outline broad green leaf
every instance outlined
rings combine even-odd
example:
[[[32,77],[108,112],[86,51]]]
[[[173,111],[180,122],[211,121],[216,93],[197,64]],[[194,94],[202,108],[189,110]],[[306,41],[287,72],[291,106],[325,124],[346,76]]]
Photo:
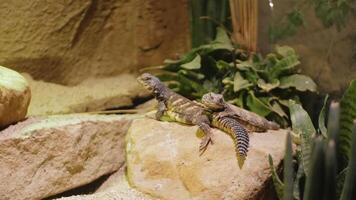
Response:
[[[325,163],[324,146],[323,142],[321,138],[317,138],[314,146],[312,154],[310,167],[309,171],[310,171],[309,175],[307,174],[306,184],[305,187],[304,192],[304,196],[303,200],[310,200],[323,199],[322,197],[324,186],[325,181],[324,177]]]
[[[283,89],[293,87],[297,89],[299,91],[306,91],[308,90],[314,92],[316,91],[317,87],[313,80],[309,77],[304,75],[298,74],[294,74],[294,75],[283,77],[280,80],[280,84],[278,87]]]
[[[277,113],[279,116],[284,117],[288,117],[288,116],[285,112],[281,106],[278,102],[279,101],[272,102],[272,105],[271,105],[273,112]]]
[[[287,200],[293,200],[293,177],[294,177],[293,160],[292,141],[291,136],[289,132],[287,136],[286,146],[286,150],[284,158],[284,198],[282,199]]]
[[[268,92],[273,89],[279,86],[280,83],[278,79],[274,79],[273,78],[272,83],[266,83],[263,79],[259,79],[257,82],[257,85],[263,90],[267,92]]]
[[[248,88],[249,87],[253,85],[247,81],[247,80],[243,78],[239,72],[236,72],[234,78],[234,89],[233,87],[234,92],[237,92],[241,90],[242,89]]]
[[[253,63],[249,60],[245,61],[239,61],[236,65],[236,66],[238,69],[243,71],[248,70],[248,69],[253,68]]]
[[[310,167],[309,168],[311,150],[312,140],[313,135],[316,133],[315,129],[311,120],[309,116],[305,110],[303,109],[301,105],[297,104],[293,101],[290,101],[289,105],[290,115],[290,120],[291,118],[293,132],[300,135],[301,137],[302,159],[303,164],[306,175],[308,176]]]
[[[195,69],[200,69],[201,65],[201,59],[200,55],[196,55],[196,57],[191,61],[187,63],[181,65],[182,68],[190,70]]]
[[[283,193],[284,185],[282,181],[280,179],[278,175],[274,166],[272,156],[269,154],[268,156],[270,169],[272,176],[272,178],[273,184],[279,199],[282,200],[283,198]]]
[[[300,64],[300,62],[297,55],[291,55],[287,57],[285,57],[279,60],[272,66],[268,68],[268,72],[270,76],[269,79],[279,78],[280,75],[284,73],[292,70],[296,66]]]
[[[205,78],[205,75],[198,72],[195,72],[190,70],[186,70],[182,69],[183,70],[179,70],[178,73],[178,74],[182,74],[188,77],[189,78],[201,80]]]
[[[295,51],[292,47],[286,46],[281,46],[277,45],[275,49],[276,49],[277,54],[282,55],[280,56],[286,57],[292,55],[296,55]]]
[[[251,90],[248,94],[247,99],[247,105],[248,107],[251,111],[256,113],[264,117],[268,115],[271,111],[270,107],[264,103],[255,96]]]
[[[228,35],[227,34],[225,30],[219,27],[217,29],[217,34],[215,40],[209,43],[210,44],[203,45],[198,48],[201,50],[205,50],[207,53],[212,51],[220,49],[232,51],[233,50],[233,46]]]
[[[319,129],[322,135],[326,138],[327,138],[327,129],[325,125],[326,106],[328,98],[328,95],[326,95],[326,98],[325,96],[323,106],[319,114],[318,122],[319,126]]]
[[[232,68],[233,66],[233,64],[232,63],[228,63],[222,60],[218,60],[216,63],[218,69],[220,70],[224,70],[224,69],[228,70]]]
[[[340,105],[340,127],[339,136],[338,140],[339,140],[337,153],[341,163],[340,164],[341,169],[342,169],[346,166],[348,161],[350,157],[351,142],[352,134],[352,130],[353,120],[356,119],[356,80],[352,80],[348,88],[345,92],[341,100]]]

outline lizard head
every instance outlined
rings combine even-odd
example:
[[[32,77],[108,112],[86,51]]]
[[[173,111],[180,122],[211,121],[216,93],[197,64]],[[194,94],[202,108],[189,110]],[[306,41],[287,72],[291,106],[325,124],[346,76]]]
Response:
[[[163,84],[162,84],[158,78],[148,73],[143,73],[145,74],[140,75],[137,79],[139,83],[143,85],[146,89],[153,93],[158,93],[161,88]]]
[[[224,109],[225,105],[225,101],[224,100],[223,95],[211,92],[204,95],[203,95],[202,99],[202,103],[210,109],[215,110],[219,110]]]

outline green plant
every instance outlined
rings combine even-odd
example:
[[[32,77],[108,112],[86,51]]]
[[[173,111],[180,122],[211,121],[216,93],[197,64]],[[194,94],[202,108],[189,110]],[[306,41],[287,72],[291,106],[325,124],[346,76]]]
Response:
[[[292,157],[291,144],[291,139],[287,138],[287,145],[286,156],[284,167],[284,182],[280,180],[273,166],[272,157],[269,158],[273,180],[278,195],[280,199],[297,199],[312,200],[316,199],[345,200],[356,198],[356,99],[356,80],[354,80],[346,91],[341,101],[340,105],[334,102],[330,105],[327,129],[324,126],[325,112],[325,108],[323,108],[319,118],[319,132],[314,128],[309,117],[303,108],[293,102],[289,105],[291,116],[293,132],[300,135],[301,145],[296,148],[297,173],[294,175],[294,169],[289,158]],[[290,188],[283,192],[282,188]]]
[[[190,98],[199,99],[204,94],[210,91],[222,93],[229,102],[257,113],[262,116],[271,118],[285,125],[287,124],[288,116],[286,112],[288,104],[288,99],[293,99],[299,103],[298,95],[307,91],[316,92],[316,85],[309,76],[302,75],[297,72],[296,66],[300,64],[298,56],[291,47],[283,46],[277,46],[275,52],[269,54],[264,57],[259,54],[252,54],[237,48],[231,43],[230,39],[224,30],[219,28],[215,40],[208,44],[200,46],[192,50],[178,60],[168,60],[162,68],[162,72],[159,76],[162,80],[167,82],[170,88],[181,94]]]

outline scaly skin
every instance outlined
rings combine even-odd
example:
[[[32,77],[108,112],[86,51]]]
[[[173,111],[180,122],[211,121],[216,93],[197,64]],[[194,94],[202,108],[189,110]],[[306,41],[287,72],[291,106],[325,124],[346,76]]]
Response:
[[[236,120],[250,131],[253,132],[264,132],[268,130],[268,129],[277,130],[279,129],[279,125],[273,122],[271,122],[260,116],[256,114],[243,109],[237,107],[233,108],[231,107],[233,106],[225,102],[223,96],[219,94],[217,94],[210,92],[212,93],[208,93],[203,96],[202,101],[203,105],[208,109],[217,112],[221,112],[222,115],[233,118]]]
[[[191,125],[197,125],[204,133],[204,137],[200,145],[199,151],[200,150],[202,154],[206,149],[209,144],[213,142],[212,139],[212,130],[210,126],[210,122],[209,118],[205,113],[205,109],[197,104],[182,96],[172,91],[160,82],[158,78],[148,73],[145,73],[137,78],[138,82],[140,83],[153,94],[158,102],[158,110],[156,113],[156,119],[160,120],[163,115],[167,116],[171,119],[178,122]]]
[[[225,115],[221,112],[213,112],[211,116],[212,125],[215,127],[228,133],[231,135],[235,144],[235,149],[239,166],[241,170],[247,155],[249,144],[249,137],[248,133],[244,127],[237,121],[233,118],[229,117]]]

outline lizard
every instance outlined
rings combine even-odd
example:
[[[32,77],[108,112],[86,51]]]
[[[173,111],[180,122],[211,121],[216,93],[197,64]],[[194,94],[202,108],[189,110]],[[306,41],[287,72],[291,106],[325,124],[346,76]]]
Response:
[[[256,114],[251,112],[231,105],[224,100],[223,95],[211,92],[206,94],[202,96],[202,103],[206,108],[211,110],[215,112],[219,112],[222,117],[230,117],[235,119],[246,128],[249,132],[264,132],[268,130],[268,129],[277,130],[279,129],[279,125],[277,123],[269,121],[262,117]]]
[[[249,138],[247,132],[236,120],[226,117],[220,117],[220,115],[211,115],[209,110],[204,106],[197,102],[188,99],[172,91],[160,82],[158,78],[147,73],[145,73],[138,77],[138,81],[152,93],[158,101],[158,110],[156,113],[156,119],[160,119],[165,114],[175,121],[187,124],[191,124],[198,125],[205,134],[205,137],[201,143],[199,150],[203,153],[208,143],[212,142],[211,135],[211,126],[231,134],[235,144],[237,155],[238,164],[241,170],[248,152]]]
[[[198,104],[176,93],[171,90],[165,85],[156,77],[148,73],[144,73],[137,78],[139,83],[143,85],[146,89],[150,91],[158,102],[158,107],[155,117],[159,121],[164,116],[168,116],[170,120],[189,125],[197,125],[204,134],[204,136],[199,146],[199,150],[202,154],[206,150],[207,146],[211,143],[213,143],[212,137],[213,135],[209,117],[208,116],[205,109]]]

